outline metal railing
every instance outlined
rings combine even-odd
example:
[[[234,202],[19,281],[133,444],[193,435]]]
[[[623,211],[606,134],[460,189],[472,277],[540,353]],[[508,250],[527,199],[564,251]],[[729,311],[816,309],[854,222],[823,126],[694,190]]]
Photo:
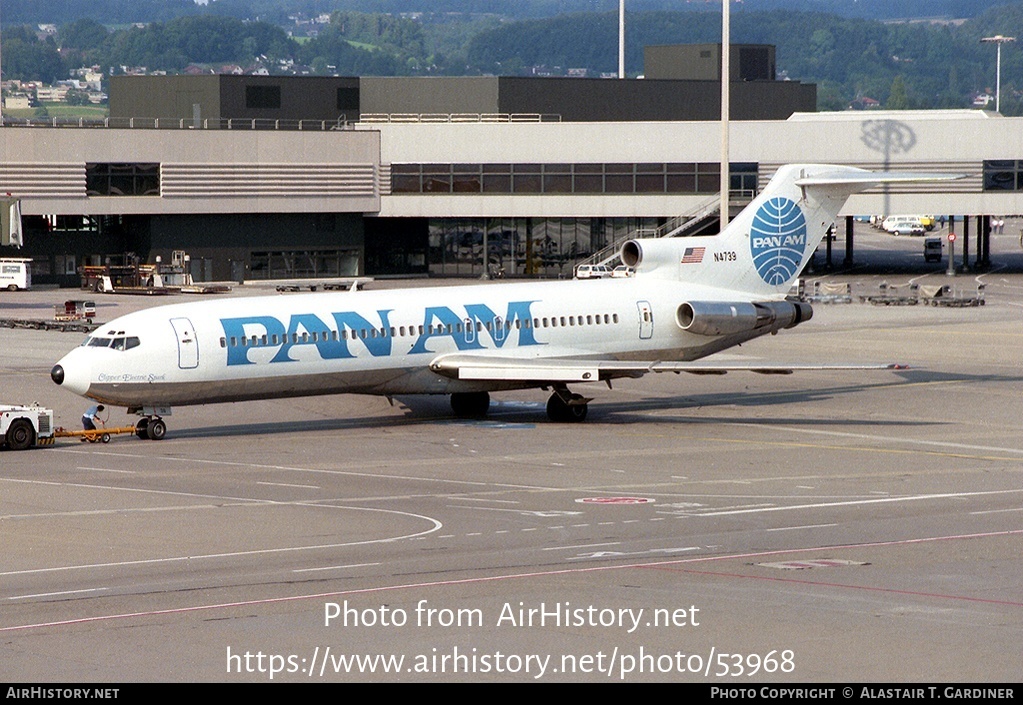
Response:
[[[691,213],[673,217],[655,229],[640,228],[631,232],[625,240],[640,238],[653,238],[682,236],[687,228],[693,227],[705,218],[717,212],[720,204],[720,197],[716,195],[699,204]],[[587,264],[608,265],[612,264],[619,258],[622,242],[615,242],[603,248],[589,257],[582,260],[577,264]]]
[[[243,130],[316,131],[332,131],[353,129],[354,125],[346,120],[343,116],[333,121],[323,120],[244,119],[238,118],[207,118],[196,121],[192,118],[146,118],[142,117],[122,118],[50,117],[18,118],[5,115],[0,118],[0,127],[59,128],[155,129]]]
[[[673,217],[655,229],[641,228],[633,230],[625,240],[640,238],[687,237],[689,232],[703,224],[707,218],[717,215],[720,211],[720,195],[716,194],[700,203],[690,213]],[[605,247],[587,258],[580,260],[577,264],[613,265],[619,257],[622,242],[616,242]],[[745,205],[755,197],[755,192],[751,190],[733,190],[729,192],[729,203]]]
[[[204,118],[197,121],[193,118],[111,117],[99,118],[77,117],[41,117],[21,118],[4,115],[0,117],[0,127],[101,128],[124,129],[172,129],[330,131],[353,129],[356,121],[348,121],[344,115],[334,120],[247,118]],[[498,113],[368,113],[359,115],[358,122],[370,124],[399,123],[532,123],[561,122],[561,114],[517,113],[504,114]]]
[[[372,124],[387,123],[528,123],[561,122],[561,114],[517,113],[454,113],[450,114],[442,113],[365,113],[360,115],[359,122]]]

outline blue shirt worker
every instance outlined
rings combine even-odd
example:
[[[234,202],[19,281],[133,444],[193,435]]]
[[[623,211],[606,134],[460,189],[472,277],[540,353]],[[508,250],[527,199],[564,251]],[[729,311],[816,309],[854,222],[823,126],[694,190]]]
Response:
[[[104,421],[99,417],[99,413],[103,411],[105,407],[102,405],[96,405],[88,409],[82,417],[82,423],[85,430],[97,430],[96,421],[104,425]]]

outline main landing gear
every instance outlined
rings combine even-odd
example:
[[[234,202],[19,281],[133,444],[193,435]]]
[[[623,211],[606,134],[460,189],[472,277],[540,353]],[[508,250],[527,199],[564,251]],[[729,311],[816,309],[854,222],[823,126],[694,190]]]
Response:
[[[546,405],[548,418],[552,421],[558,423],[576,423],[584,421],[587,415],[590,398],[586,398],[581,395],[572,393],[564,386],[556,386]]]
[[[137,437],[141,439],[157,440],[161,440],[165,437],[167,429],[164,421],[159,416],[143,416],[137,422],[135,428]]]
[[[462,418],[482,418],[487,415],[490,403],[490,397],[488,392],[464,392],[462,393],[452,393],[450,402],[452,410],[457,417]]]
[[[555,386],[546,406],[547,415],[550,420],[557,423],[577,423],[585,420],[588,412],[588,402],[592,400],[576,393],[571,393],[565,385]],[[451,407],[455,415],[460,418],[473,419],[478,419],[486,417],[490,403],[489,392],[464,392],[451,394]]]

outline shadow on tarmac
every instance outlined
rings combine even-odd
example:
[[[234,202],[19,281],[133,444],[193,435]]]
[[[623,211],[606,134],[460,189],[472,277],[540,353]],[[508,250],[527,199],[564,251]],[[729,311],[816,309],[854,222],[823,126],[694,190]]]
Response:
[[[903,385],[957,382],[1023,382],[1023,376],[979,375],[913,370],[894,373],[902,381],[860,383],[791,390],[776,390],[761,392],[685,394],[626,401],[596,401],[591,404],[587,423],[621,424],[666,423],[687,424],[728,423],[737,421],[734,416],[709,416],[706,412],[717,407],[765,408],[775,405],[829,401],[870,390],[891,389],[895,392]],[[394,401],[404,413],[400,415],[378,415],[316,420],[208,426],[197,428],[169,429],[167,439],[269,435],[293,435],[298,433],[355,429],[403,427],[418,424],[446,424],[467,425],[482,428],[519,428],[552,423],[547,420],[544,401],[493,400],[488,418],[476,420],[452,417],[447,395],[397,396]],[[897,419],[829,419],[825,421],[830,425],[847,427],[884,425],[909,427],[936,426],[953,422],[939,418],[929,421],[908,421]],[[744,420],[751,424],[813,425],[823,423],[819,418],[758,417]],[[699,410],[699,415],[649,416],[653,412],[674,411]]]

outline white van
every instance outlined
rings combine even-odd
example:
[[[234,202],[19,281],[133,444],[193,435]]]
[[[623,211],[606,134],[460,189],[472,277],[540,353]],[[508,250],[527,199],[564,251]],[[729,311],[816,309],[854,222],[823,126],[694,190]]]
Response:
[[[31,288],[31,259],[11,258],[0,258],[0,289],[6,289],[10,291],[25,290]]]
[[[886,218],[882,223],[882,229],[897,236],[904,235],[924,235],[926,228],[920,216],[910,215],[894,215]]]
[[[612,270],[606,265],[580,265],[576,268],[574,277],[578,279],[607,278],[612,276]]]

